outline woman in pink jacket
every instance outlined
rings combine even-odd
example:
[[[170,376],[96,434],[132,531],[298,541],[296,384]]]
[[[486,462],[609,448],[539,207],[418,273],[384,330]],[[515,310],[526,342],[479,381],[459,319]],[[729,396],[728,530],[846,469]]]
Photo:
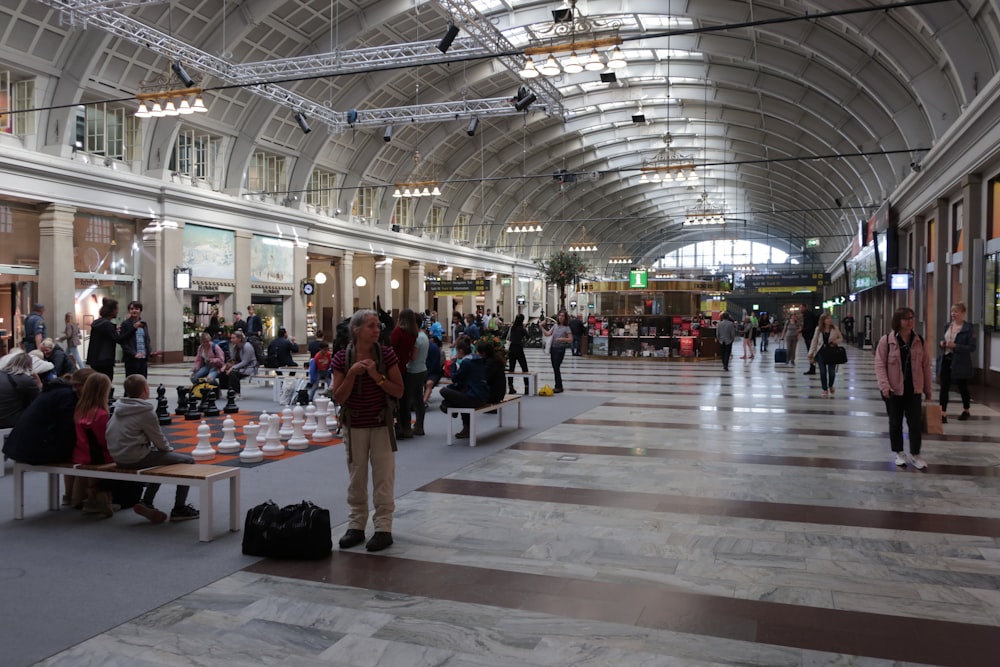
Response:
[[[225,363],[225,355],[219,346],[213,340],[209,333],[203,332],[200,338],[201,343],[196,351],[195,360],[190,380],[192,384],[196,384],[201,380],[214,384],[218,384],[217,378]]]
[[[909,436],[911,461],[916,469],[923,470],[928,466],[920,456],[921,446],[921,394],[930,401],[932,388],[929,351],[923,338],[914,332],[915,313],[910,307],[901,307],[894,312],[891,324],[892,332],[882,337],[877,344],[875,369],[880,391],[887,405],[891,449],[895,454],[895,465],[904,466],[908,463],[903,451],[903,420],[905,415]]]

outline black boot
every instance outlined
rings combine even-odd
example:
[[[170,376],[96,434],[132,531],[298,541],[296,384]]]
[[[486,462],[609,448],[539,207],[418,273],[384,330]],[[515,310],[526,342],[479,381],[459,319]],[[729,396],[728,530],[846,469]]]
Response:
[[[517,394],[516,390],[515,390],[513,382],[513,378],[508,378],[508,394]]]

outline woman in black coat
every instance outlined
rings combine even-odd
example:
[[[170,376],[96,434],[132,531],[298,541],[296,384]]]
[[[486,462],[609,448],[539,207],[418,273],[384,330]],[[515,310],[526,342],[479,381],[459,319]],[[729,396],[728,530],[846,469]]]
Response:
[[[519,364],[522,372],[528,373],[528,367],[524,349],[524,344],[527,334],[524,324],[525,316],[519,313],[515,318],[508,333],[509,347],[507,351],[508,373],[514,373],[515,365]],[[508,377],[508,393],[516,394],[513,377]],[[524,377],[524,392],[526,396],[529,391],[529,380]]]
[[[92,323],[91,328],[89,346],[86,360],[88,365],[95,370],[105,375],[113,381],[115,358],[117,346],[120,339],[117,327],[112,320],[118,316],[119,309],[117,300],[110,298],[104,298],[99,313],[99,318]]]
[[[958,419],[963,420],[969,419],[971,398],[967,381],[973,377],[972,355],[976,349],[976,338],[974,329],[966,320],[966,306],[960,301],[951,306],[951,320],[938,344],[942,352],[937,358],[937,374],[940,385],[939,402],[942,414],[942,423],[947,421],[947,408],[951,384],[953,383],[958,387],[962,400],[963,410]]]

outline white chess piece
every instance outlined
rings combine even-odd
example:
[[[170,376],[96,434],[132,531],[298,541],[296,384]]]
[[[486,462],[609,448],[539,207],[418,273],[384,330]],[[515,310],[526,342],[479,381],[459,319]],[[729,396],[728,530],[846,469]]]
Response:
[[[293,408],[292,428],[293,432],[286,444],[288,449],[295,450],[303,450],[307,449],[310,443],[303,433],[304,417],[304,410],[300,405]]]
[[[316,408],[314,404],[310,404],[305,407],[305,422],[302,427],[303,433],[307,436],[311,435],[317,428],[316,415]]]
[[[234,453],[240,451],[240,444],[235,435],[235,422],[231,417],[227,417],[223,423],[223,438],[220,442],[217,447],[218,452],[223,453]]]
[[[279,457],[285,453],[285,448],[280,439],[279,433],[280,419],[279,415],[271,415],[269,422],[269,427],[266,436],[266,440],[262,450],[265,457]]]
[[[207,422],[203,420],[197,429],[198,444],[192,452],[192,457],[197,461],[206,461],[216,458],[216,452],[213,448],[210,442],[211,430]]]
[[[316,405],[316,419],[317,427],[311,436],[313,442],[326,442],[331,440],[335,437],[330,431],[328,425],[327,417],[330,401],[330,399],[325,397],[317,397],[314,401]]]
[[[282,410],[281,417],[281,424],[279,432],[279,436],[281,440],[287,440],[292,436],[293,430],[292,424],[293,416],[293,412],[290,407],[286,407]]]
[[[240,454],[241,462],[252,463],[263,461],[263,454],[257,443],[257,435],[261,427],[252,421],[243,427],[243,431],[246,436],[246,446]]]
[[[257,448],[262,451],[267,441],[267,437],[269,432],[271,416],[264,412],[259,417],[259,430],[256,439]]]

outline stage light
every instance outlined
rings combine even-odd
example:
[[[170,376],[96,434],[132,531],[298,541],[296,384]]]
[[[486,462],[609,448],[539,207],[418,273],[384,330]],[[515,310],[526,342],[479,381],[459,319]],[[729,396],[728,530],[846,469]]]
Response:
[[[470,121],[467,130],[467,135],[471,137],[475,136],[478,126],[479,122],[478,117],[473,117]]]
[[[180,61],[172,61],[171,66],[172,70],[186,87],[190,88],[195,86],[195,82],[186,71],[183,67]]]
[[[392,138],[393,127],[390,125],[386,127],[384,133],[383,138],[386,143],[390,142]]]
[[[305,134],[311,133],[311,129],[308,124],[306,116],[303,112],[299,112],[295,114],[295,119],[302,132]]]
[[[449,23],[448,29],[440,41],[437,47],[442,53],[446,53],[459,33],[459,29],[454,23]]]

